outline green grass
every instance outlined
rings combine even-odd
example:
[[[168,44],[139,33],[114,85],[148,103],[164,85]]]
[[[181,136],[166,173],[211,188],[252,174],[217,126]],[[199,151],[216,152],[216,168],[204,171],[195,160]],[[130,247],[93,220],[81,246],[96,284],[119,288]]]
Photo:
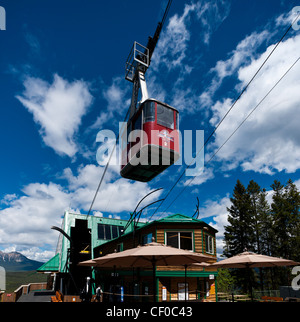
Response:
[[[7,293],[11,293],[15,291],[19,286],[24,285],[31,283],[47,282],[47,276],[49,275],[38,273],[35,272],[37,271],[25,271],[23,272],[6,272],[6,291]]]

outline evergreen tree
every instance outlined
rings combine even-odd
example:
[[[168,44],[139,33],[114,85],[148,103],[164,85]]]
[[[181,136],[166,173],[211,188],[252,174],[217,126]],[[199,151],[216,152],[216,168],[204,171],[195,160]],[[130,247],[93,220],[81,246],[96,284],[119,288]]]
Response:
[[[255,238],[255,247],[253,244],[254,251],[260,253],[261,251],[261,224],[259,216],[259,205],[261,189],[260,187],[255,181],[251,180],[247,188],[247,193],[249,194],[250,202],[250,215],[253,222],[253,231]]]
[[[274,241],[273,224],[270,206],[267,200],[267,193],[265,189],[264,189],[260,192],[259,196],[257,209],[260,225],[260,248],[259,253],[270,256],[272,255],[272,246]]]
[[[287,228],[289,236],[288,257],[296,261],[300,261],[300,256],[299,252],[300,246],[300,211],[299,213],[300,207],[300,194],[295,184],[290,179],[287,183],[284,190],[284,194],[286,209],[288,213]]]
[[[251,210],[251,215],[253,222],[253,231],[255,238],[255,252],[262,253],[264,246],[263,230],[266,223],[262,220],[263,218],[267,219],[266,215],[267,215],[268,210],[266,206],[265,192],[262,191],[260,186],[253,180],[251,180],[247,188],[247,192],[249,195],[251,205],[250,212]],[[264,278],[263,269],[259,267],[259,271],[260,287],[262,291],[264,288]],[[255,281],[253,280],[252,284],[254,285]]]
[[[231,257],[243,252],[247,249],[249,251],[254,251],[254,245],[255,237],[253,229],[253,221],[251,217],[251,200],[243,184],[238,180],[233,192],[233,196],[231,199],[232,206],[226,210],[229,212],[228,219],[229,225],[225,227],[224,240],[225,238],[225,248],[223,253],[227,257]],[[243,270],[237,269],[233,270],[232,274],[237,282],[237,285],[241,286],[245,293],[248,289],[248,278]],[[250,277],[254,281],[253,271]]]
[[[272,200],[271,209],[273,220],[273,231],[274,237],[273,256],[281,257],[295,260],[299,259],[298,249],[299,245],[299,216],[300,196],[298,191],[292,180],[289,180],[284,187],[280,182],[275,180],[272,186],[274,192]],[[275,271],[273,281],[275,286],[282,285],[289,285],[289,268],[277,268]]]
[[[253,251],[254,249],[254,242],[255,238],[253,230],[253,221],[251,217],[251,201],[249,195],[246,190],[243,184],[238,180],[233,192],[233,196],[234,197],[230,198],[232,204],[230,208],[226,208],[229,213],[228,219],[229,225],[225,227],[225,243],[224,256],[229,257],[242,253],[246,249]]]
[[[224,242],[225,240],[224,255],[227,257],[232,257],[244,251],[245,249],[266,255],[280,257],[300,261],[300,194],[292,180],[289,180],[285,186],[276,180],[271,186],[273,190],[271,207],[268,202],[266,190],[261,188],[255,181],[251,180],[246,189],[242,183],[238,180],[234,189],[231,201],[231,206],[227,208],[229,225],[225,226]],[[261,286],[272,283],[272,288],[277,289],[279,285],[289,285],[287,278],[289,270],[285,268],[265,268],[259,270],[260,274]],[[238,270],[234,270],[232,274],[236,278],[237,284],[246,290],[246,285],[245,274]],[[255,285],[253,270],[251,277],[253,286]]]
[[[290,227],[289,220],[290,215],[289,210],[287,206],[287,202],[284,191],[284,187],[279,181],[275,180],[271,186],[274,193],[272,199],[271,209],[273,217],[273,228],[275,237],[274,239],[273,256],[280,256],[284,258],[289,258],[290,253],[289,248],[289,225]]]

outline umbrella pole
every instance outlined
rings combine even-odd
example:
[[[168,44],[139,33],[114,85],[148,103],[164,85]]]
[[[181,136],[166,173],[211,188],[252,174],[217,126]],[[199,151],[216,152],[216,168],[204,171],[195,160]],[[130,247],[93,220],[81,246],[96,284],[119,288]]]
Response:
[[[187,279],[187,264],[184,265],[185,269],[185,290],[184,288],[185,292],[185,302],[187,302],[187,293],[186,295],[187,291],[186,293],[187,289],[186,291]]]
[[[114,268],[113,273],[114,277],[113,275],[113,282],[114,280],[113,285],[113,302],[115,302],[115,295],[116,281],[116,265],[114,265],[113,270]]]
[[[152,260],[153,272],[153,302],[157,302],[156,293],[157,292],[156,287],[156,261],[154,255]]]
[[[252,302],[253,302],[253,298],[252,285],[251,279],[250,270],[249,264],[246,265],[246,266],[248,278],[248,282],[250,293],[250,297]]]

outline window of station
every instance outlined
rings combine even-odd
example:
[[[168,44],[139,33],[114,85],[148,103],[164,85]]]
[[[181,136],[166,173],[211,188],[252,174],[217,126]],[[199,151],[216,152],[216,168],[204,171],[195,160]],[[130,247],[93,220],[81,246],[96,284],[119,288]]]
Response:
[[[173,247],[181,249],[189,250],[193,250],[193,236],[192,232],[179,232],[173,231],[175,232],[166,232],[166,244]]]
[[[123,226],[119,226],[102,224],[98,224],[98,239],[105,240],[110,240],[121,236],[123,232],[124,227]]]
[[[144,245],[148,244],[152,242],[153,234],[151,233],[147,234],[142,236],[142,245]]]
[[[205,243],[206,249],[206,253],[213,254],[214,254],[214,240],[212,236],[206,234],[205,237]]]
[[[157,124],[171,129],[174,130],[174,110],[160,104],[157,104]]]

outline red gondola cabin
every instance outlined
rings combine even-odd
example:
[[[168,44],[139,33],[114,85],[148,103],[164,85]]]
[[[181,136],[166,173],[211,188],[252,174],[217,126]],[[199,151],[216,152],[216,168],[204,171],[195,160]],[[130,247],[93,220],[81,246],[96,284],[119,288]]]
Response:
[[[154,99],[148,99],[143,102],[131,119],[127,122],[127,130],[123,132],[121,146],[122,152],[121,175],[125,178],[143,182],[151,181],[155,177],[177,161],[180,157],[179,138],[179,123],[178,118],[179,114],[177,110],[166,104]]]

